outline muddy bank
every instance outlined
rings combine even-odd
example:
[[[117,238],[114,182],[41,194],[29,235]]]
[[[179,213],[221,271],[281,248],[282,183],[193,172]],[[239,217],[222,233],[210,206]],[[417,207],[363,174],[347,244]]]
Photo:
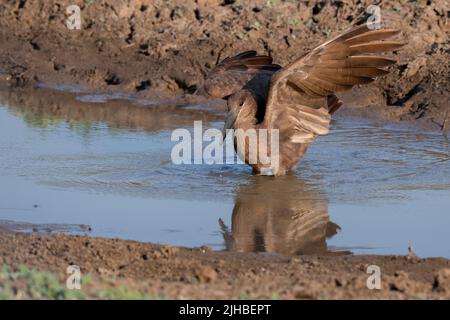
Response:
[[[208,71],[223,57],[250,49],[274,56],[276,62],[284,65],[307,50],[354,24],[363,23],[368,17],[364,10],[374,1],[272,1],[260,0],[249,3],[244,1],[144,1],[140,0],[116,1],[97,0],[93,1],[76,1],[81,7],[81,30],[69,30],[66,25],[66,7],[74,1],[33,2],[29,1],[12,1],[0,3],[0,82],[11,85],[34,84],[38,82],[80,84],[95,88],[137,94],[142,97],[172,96],[193,92]],[[400,3],[393,1],[381,1],[381,19],[387,26],[402,29],[401,38],[408,42],[407,46],[395,53],[398,65],[393,67],[390,75],[379,80],[372,86],[359,88],[343,96],[345,103],[352,107],[343,112],[394,120],[419,120],[438,130],[449,128],[448,121],[449,80],[448,11],[444,1],[418,1]]]
[[[19,222],[7,220],[0,219],[0,232],[33,232],[41,234],[45,234],[49,235],[51,234],[63,232],[66,234],[73,234],[88,235],[92,228],[88,225],[78,224],[80,225],[72,224],[36,224],[24,222]]]
[[[450,262],[444,258],[421,259],[410,256],[342,256],[337,257],[309,256],[292,257],[266,254],[244,254],[224,252],[215,252],[206,247],[192,249],[113,239],[94,238],[59,234],[52,236],[0,232],[0,263],[15,267],[23,264],[33,268],[63,274],[69,264],[75,264],[80,266],[82,273],[91,273],[100,285],[112,285],[125,282],[148,295],[173,298],[216,299],[263,298],[300,299],[355,298],[377,299],[381,298],[404,299],[438,299],[450,297]],[[381,290],[368,290],[366,284],[368,274],[366,273],[368,265],[377,265],[382,269]]]

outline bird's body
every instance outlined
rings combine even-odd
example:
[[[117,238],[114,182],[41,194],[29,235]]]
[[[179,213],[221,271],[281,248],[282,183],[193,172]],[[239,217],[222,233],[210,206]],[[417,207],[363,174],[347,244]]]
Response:
[[[337,254],[328,248],[326,239],[332,237],[340,230],[340,226],[331,221],[328,212],[328,199],[324,193],[308,185],[296,175],[289,175],[268,180],[263,177],[253,177],[237,188],[231,220],[231,230],[219,219],[227,250],[241,252],[266,252],[279,253],[287,255],[310,254]],[[349,253],[342,251],[338,254]]]
[[[210,96],[227,99],[228,112],[224,128],[245,131],[256,130],[258,144],[252,146],[249,137],[245,136],[242,140],[235,136],[235,147],[242,160],[252,165],[254,174],[283,175],[295,166],[318,135],[326,135],[329,131],[331,116],[343,103],[335,96],[336,92],[350,90],[354,85],[370,83],[378,76],[388,73],[384,67],[394,64],[394,60],[370,54],[394,50],[401,47],[403,43],[385,40],[399,33],[397,30],[371,30],[366,24],[354,28],[331,40],[317,47],[285,67],[272,64],[272,58],[267,56],[259,56],[253,51],[244,52],[234,57],[224,59],[211,73],[206,80],[201,90]],[[260,154],[277,159],[276,164],[259,159]],[[263,139],[259,136],[260,132],[267,132],[267,143],[260,143]],[[255,162],[251,154],[252,148],[257,150],[258,158]]]
[[[286,141],[292,133],[287,130],[278,130],[278,140],[277,165],[275,169],[270,163],[263,163],[260,161],[251,161],[250,149],[252,148],[250,138],[246,137],[240,141],[236,133],[234,138],[235,148],[241,159],[246,163],[251,165],[253,169],[253,173],[259,175],[283,175],[297,163],[304,155],[311,142],[299,143],[284,143],[281,141]],[[264,139],[263,143],[258,144],[258,151],[270,158],[271,156],[272,144],[271,135],[273,130],[270,126],[270,123],[263,118],[264,114],[261,110],[266,104],[266,99],[262,99],[259,105],[258,100],[252,90],[243,89],[228,99],[229,110],[233,110],[235,107],[240,105],[240,101],[245,101],[243,106],[239,112],[239,117],[236,117],[232,128],[236,130],[240,129],[244,133],[254,128],[258,141],[263,139],[261,135],[257,134],[266,129],[268,139]],[[258,118],[258,112],[260,112],[260,116]]]

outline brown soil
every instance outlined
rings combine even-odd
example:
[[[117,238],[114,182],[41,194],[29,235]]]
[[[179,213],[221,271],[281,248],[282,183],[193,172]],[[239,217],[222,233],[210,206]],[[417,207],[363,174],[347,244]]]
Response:
[[[157,245],[114,239],[106,239],[58,234],[50,236],[4,232],[0,232],[0,262],[14,267],[23,264],[37,269],[63,274],[68,266],[74,264],[80,266],[82,273],[90,273],[102,282],[112,284],[126,282],[133,287],[145,288],[147,294],[172,298],[215,299],[263,298],[268,299],[276,297],[282,299],[325,299],[329,298],[376,299],[384,298],[401,299],[450,299],[450,261],[442,258],[422,259],[410,256],[309,256],[291,257],[267,254],[245,254],[226,252],[215,252],[206,247],[192,249]],[[369,275],[366,272],[369,265],[378,265],[381,269],[381,290],[369,290],[365,284]]]
[[[33,1],[4,1],[0,5],[0,82],[16,85],[40,82],[82,84],[95,88],[135,93],[145,97],[176,95],[193,92],[205,75],[220,58],[251,48],[274,56],[276,62],[286,64],[306,51],[354,24],[362,23],[368,16],[364,11],[374,1],[306,1],[258,0],[254,1],[190,0],[161,1],[157,0]],[[345,103],[354,108],[344,108],[343,112],[392,120],[416,120],[438,130],[449,128],[449,21],[449,12],[445,0],[400,2],[394,1],[380,1],[382,20],[387,26],[402,29],[401,37],[409,43],[395,54],[399,64],[393,67],[390,75],[379,80],[374,85],[359,88],[343,96]],[[66,26],[66,7],[77,2],[81,7],[82,30],[69,30]]]

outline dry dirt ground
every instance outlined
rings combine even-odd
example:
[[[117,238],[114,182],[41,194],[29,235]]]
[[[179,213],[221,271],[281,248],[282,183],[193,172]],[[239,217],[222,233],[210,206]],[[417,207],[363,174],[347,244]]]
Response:
[[[392,73],[370,86],[358,88],[351,93],[342,96],[347,106],[343,112],[392,120],[404,120],[427,124],[431,128],[438,130],[450,128],[449,111],[449,5],[448,0],[381,1],[351,0],[340,1],[262,0],[251,1],[235,0],[170,0],[67,0],[51,1],[9,0],[0,3],[0,81],[13,85],[40,82],[82,84],[98,89],[137,93],[145,97],[168,96],[192,93],[207,73],[221,58],[251,49],[273,56],[276,62],[284,65],[315,46],[353,25],[363,23],[370,15],[365,11],[370,4],[380,5],[382,24],[402,30],[401,37],[409,44],[394,54],[399,64],[392,67]],[[75,2],[81,9],[81,30],[69,30],[66,25],[66,8]]]
[[[196,248],[183,248],[120,240],[58,234],[51,236],[5,232],[0,232],[0,264],[6,264],[14,268],[24,264],[35,269],[49,271],[63,275],[69,265],[78,265],[83,273],[91,273],[94,285],[99,287],[116,286],[125,283],[130,288],[148,296],[178,299],[184,298],[201,299],[337,299],[343,298],[358,299],[450,299],[450,261],[442,258],[424,259],[408,256],[308,256],[292,257],[264,254],[245,254],[225,252],[215,252],[206,247]],[[371,265],[380,266],[381,276],[381,290],[369,290],[366,284],[368,276],[367,269]],[[12,282],[13,287],[18,283]]]

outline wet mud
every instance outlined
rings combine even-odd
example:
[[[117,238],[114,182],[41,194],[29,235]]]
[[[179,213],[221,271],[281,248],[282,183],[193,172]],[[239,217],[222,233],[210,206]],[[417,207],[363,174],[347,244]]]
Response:
[[[370,16],[365,10],[374,1],[250,1],[145,1],[139,0],[115,1],[78,2],[81,9],[81,30],[69,30],[66,25],[66,9],[73,1],[36,2],[28,1],[9,1],[0,5],[0,81],[13,86],[40,82],[51,83],[82,84],[94,88],[134,94],[149,98],[174,96],[193,93],[209,70],[222,58],[245,50],[254,49],[263,54],[272,55],[277,63],[285,65],[308,50],[353,25],[364,23]],[[393,55],[399,63],[391,68],[391,74],[378,80],[370,86],[364,86],[341,96],[345,104],[344,112],[388,120],[416,122],[437,130],[449,130],[449,14],[444,0],[429,1],[419,0],[407,2],[385,1],[379,3],[382,23],[388,27],[397,28],[402,31],[400,38],[408,44]]]
[[[73,264],[80,266],[82,273],[91,273],[95,278],[99,286],[112,285],[125,281],[133,287],[138,287],[145,292],[152,295],[175,299],[185,298],[198,299],[337,299],[341,298],[362,299],[450,299],[450,264],[448,260],[440,258],[421,259],[407,256],[310,256],[290,257],[279,255],[248,253],[216,252],[207,247],[189,249],[113,239],[105,239],[58,234],[52,237],[29,234],[14,234],[0,232],[0,262],[12,266],[23,264],[42,270],[52,271],[59,274],[64,273],[68,265]],[[369,265],[376,265],[380,267],[382,277],[380,290],[371,290],[367,288],[368,270]]]

